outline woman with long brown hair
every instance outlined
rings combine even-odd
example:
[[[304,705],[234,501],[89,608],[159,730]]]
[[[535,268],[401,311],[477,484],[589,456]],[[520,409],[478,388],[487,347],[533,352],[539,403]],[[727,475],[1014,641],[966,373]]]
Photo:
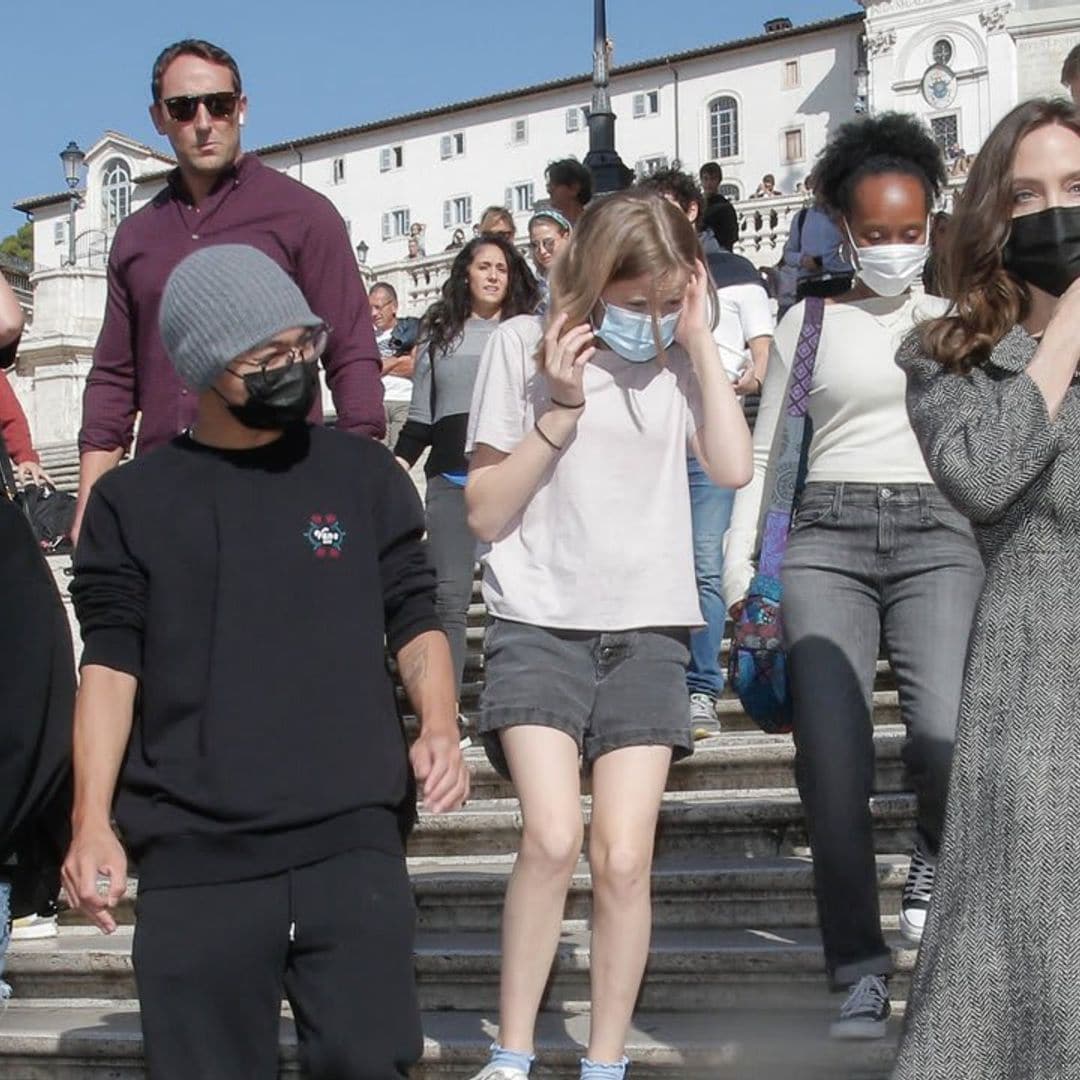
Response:
[[[1076,1010],[1080,975],[1080,564],[1080,283],[1080,115],[1067,101],[1034,100],[1016,108],[995,127],[971,169],[945,248],[945,289],[954,302],[946,314],[921,326],[900,351],[898,361],[907,374],[909,415],[932,475],[953,504],[973,521],[987,572],[969,650],[938,880],[912,990],[895,1080],[1063,1080],[1080,1070],[1080,1028]]]
[[[523,831],[503,914],[499,1036],[490,1061],[474,1080],[526,1080],[532,1063],[535,1021],[560,936],[566,893],[583,845],[580,759],[593,777],[588,851],[593,889],[591,955],[592,1021],[582,1080],[623,1080],[625,1040],[647,957],[651,926],[650,875],[656,824],[670,763],[692,750],[686,677],[689,629],[702,623],[693,568],[691,508],[684,461],[690,447],[715,483],[736,488],[751,477],[751,447],[745,420],[711,335],[709,281],[694,230],[682,210],[657,196],[628,193],[611,196],[586,209],[553,269],[551,318],[546,325],[536,316],[508,320],[495,331],[480,365],[469,424],[468,522],[484,543],[484,596],[491,619],[485,642],[485,677],[480,730],[491,762],[513,781],[521,803]]]

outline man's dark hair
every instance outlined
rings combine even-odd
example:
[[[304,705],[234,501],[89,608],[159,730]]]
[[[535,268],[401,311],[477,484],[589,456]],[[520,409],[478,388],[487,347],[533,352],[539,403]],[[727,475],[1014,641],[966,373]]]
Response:
[[[692,175],[675,168],[664,168],[655,171],[635,185],[635,190],[651,192],[673,199],[688,216],[692,205],[697,205],[698,210],[695,222],[700,225],[705,202],[702,190]]]
[[[1080,78],[1080,45],[1076,45],[1068,54],[1062,67],[1061,78],[1062,85],[1068,88],[1078,78]]]
[[[500,322],[520,314],[533,314],[541,298],[534,274],[514,244],[500,235],[487,234],[472,238],[457,254],[452,264],[449,277],[443,285],[441,298],[431,305],[423,317],[419,337],[432,352],[444,355],[456,347],[461,338],[465,324],[472,312],[472,298],[469,280],[469,270],[478,249],[488,246],[496,246],[506,259],[508,271],[507,293],[500,312]]]
[[[845,215],[851,212],[855,188],[866,176],[898,173],[911,176],[920,181],[926,193],[928,213],[947,182],[946,168],[941,149],[921,122],[909,114],[887,112],[871,117],[863,117],[843,124],[821,153],[814,168],[815,196],[828,207]]]
[[[700,167],[699,174],[700,177],[710,176],[715,177],[718,182],[722,181],[723,177],[722,167],[717,162],[707,162]]]
[[[214,64],[229,68],[232,78],[234,91],[238,94],[242,93],[242,88],[240,72],[235,59],[225,50],[207,41],[199,39],[185,39],[168,46],[160,53],[154,63],[152,71],[152,100],[155,104],[161,101],[161,87],[164,73],[168,67],[176,58],[186,55],[195,56]]]
[[[393,286],[387,282],[379,281],[372,285],[368,291],[369,296],[373,294],[377,291],[385,291],[389,296],[394,304],[398,304],[398,296]]]
[[[583,206],[589,202],[592,196],[592,178],[587,168],[574,158],[567,158],[550,163],[545,171],[545,175],[549,182],[558,185],[577,187],[577,200]]]

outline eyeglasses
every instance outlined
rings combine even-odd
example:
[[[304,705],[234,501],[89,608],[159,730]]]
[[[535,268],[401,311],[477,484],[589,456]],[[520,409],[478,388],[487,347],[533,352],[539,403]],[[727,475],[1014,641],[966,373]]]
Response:
[[[327,345],[331,328],[327,323],[313,328],[304,333],[295,345],[264,354],[258,359],[240,361],[239,366],[248,369],[247,374],[253,369],[265,374],[270,370],[276,371],[289,369],[296,362],[314,362],[321,357]],[[242,378],[244,373],[230,370],[230,373]]]
[[[544,252],[550,254],[554,252],[556,247],[557,242],[555,238],[548,237],[537,241],[530,241],[530,249],[535,253]]]
[[[200,105],[205,105],[210,116],[215,119],[229,119],[236,110],[240,94],[231,92],[218,92],[200,95],[189,95],[175,96],[163,100],[163,104],[169,116],[176,122],[185,123],[194,119]]]

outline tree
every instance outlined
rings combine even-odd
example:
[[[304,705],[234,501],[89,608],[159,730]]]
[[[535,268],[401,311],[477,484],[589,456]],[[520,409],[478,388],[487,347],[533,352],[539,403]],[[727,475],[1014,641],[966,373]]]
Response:
[[[33,228],[31,222],[26,222],[16,232],[0,241],[0,254],[33,263]]]

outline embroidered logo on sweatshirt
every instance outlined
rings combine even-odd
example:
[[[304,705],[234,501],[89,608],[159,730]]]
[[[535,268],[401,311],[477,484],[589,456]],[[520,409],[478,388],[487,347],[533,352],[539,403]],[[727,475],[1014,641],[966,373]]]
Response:
[[[341,557],[346,532],[340,523],[336,514],[312,514],[304,535],[312,547],[315,557],[322,559],[328,558],[336,559]]]

